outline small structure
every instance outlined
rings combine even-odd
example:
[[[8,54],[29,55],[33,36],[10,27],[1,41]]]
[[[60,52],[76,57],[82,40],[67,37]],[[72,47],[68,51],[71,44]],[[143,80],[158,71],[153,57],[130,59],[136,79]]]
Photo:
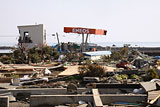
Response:
[[[14,52],[10,49],[0,49],[0,56],[7,55],[9,55],[13,53]]]
[[[21,45],[23,47],[27,48],[31,48],[35,46],[41,47],[40,46],[46,45],[46,30],[45,32],[43,24],[38,24],[40,25],[30,25],[18,26],[20,36],[18,41],[19,45]]]
[[[67,33],[73,33],[82,34],[82,37],[81,50],[83,52],[87,50],[88,45],[87,40],[88,42],[88,36],[92,34],[97,35],[106,35],[107,34],[107,30],[97,29],[86,28],[78,27],[64,27],[64,32]],[[86,33],[86,39],[85,41],[85,36],[84,36]]]
[[[110,56],[111,55],[111,51],[95,51],[93,52],[83,52],[84,58],[87,59],[93,60],[97,60],[101,59],[102,56]]]

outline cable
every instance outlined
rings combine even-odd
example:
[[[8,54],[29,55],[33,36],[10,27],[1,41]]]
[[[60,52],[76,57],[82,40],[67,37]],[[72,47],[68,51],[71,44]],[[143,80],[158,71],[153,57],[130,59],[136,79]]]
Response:
[[[0,35],[0,37],[19,37],[14,35],[13,36],[9,35],[8,35]]]

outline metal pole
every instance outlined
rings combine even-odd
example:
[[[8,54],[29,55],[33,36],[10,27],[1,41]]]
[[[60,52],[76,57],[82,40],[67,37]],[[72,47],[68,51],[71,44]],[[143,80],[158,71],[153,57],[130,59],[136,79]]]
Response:
[[[58,38],[58,33],[56,32],[58,44],[60,47],[59,36]]]
[[[85,52],[88,47],[88,44],[87,43],[89,34],[86,35],[85,47]]]
[[[58,44],[58,50],[60,54],[61,52],[61,48],[59,38],[58,33],[56,32]]]
[[[82,39],[81,50],[83,53],[84,49],[84,34],[82,34]]]

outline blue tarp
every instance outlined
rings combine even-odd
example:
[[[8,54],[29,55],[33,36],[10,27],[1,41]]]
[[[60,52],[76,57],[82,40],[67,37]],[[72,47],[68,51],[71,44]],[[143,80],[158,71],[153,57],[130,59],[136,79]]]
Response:
[[[160,56],[156,56],[152,59],[160,59]]]
[[[52,47],[55,49],[58,47],[58,44],[57,44]]]

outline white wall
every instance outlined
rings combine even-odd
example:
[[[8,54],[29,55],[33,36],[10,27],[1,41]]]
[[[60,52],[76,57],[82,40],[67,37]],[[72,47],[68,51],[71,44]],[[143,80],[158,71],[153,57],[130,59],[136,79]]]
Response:
[[[37,46],[41,47],[41,46],[46,44],[46,39],[45,41],[46,37],[45,32],[43,24],[38,24],[40,25],[30,25],[22,26],[18,26],[18,28],[20,32],[19,32],[21,37],[23,38],[24,34],[24,32],[29,32],[29,37],[31,37],[31,40],[34,42],[30,43],[23,43],[23,47],[24,46],[28,48],[31,48],[35,46]]]
[[[101,56],[91,56],[91,60],[97,60],[101,59]]]
[[[101,56],[85,56],[85,58],[92,60],[97,60],[101,59],[103,55]]]

